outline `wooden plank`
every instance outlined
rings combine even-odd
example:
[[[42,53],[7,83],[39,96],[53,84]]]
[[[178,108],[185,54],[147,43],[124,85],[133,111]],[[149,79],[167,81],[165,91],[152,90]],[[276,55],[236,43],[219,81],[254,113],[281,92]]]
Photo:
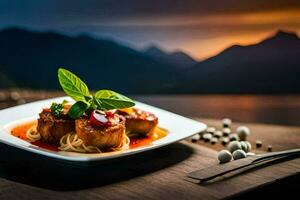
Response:
[[[45,160],[20,162],[16,161],[12,163],[3,165],[7,160],[2,160],[1,167],[1,176],[9,180],[0,179],[0,193],[5,198],[13,195],[17,198],[21,198],[19,192],[12,194],[8,194],[1,189],[6,187],[6,190],[20,191],[31,199],[38,199],[40,195],[45,196],[52,197],[53,199],[60,198],[66,194],[65,189],[70,199],[78,199],[77,192],[81,191],[80,196],[84,199],[90,199],[91,193],[105,199],[130,199],[134,198],[155,199],[162,197],[162,195],[172,195],[181,199],[185,197],[194,198],[200,194],[207,199],[214,199],[218,196],[211,195],[206,188],[200,188],[196,185],[187,182],[183,179],[187,171],[190,171],[192,166],[197,167],[199,163],[209,163],[209,159],[213,160],[216,152],[203,147],[205,151],[200,153],[200,157],[196,156],[199,153],[185,143],[179,143],[147,153],[117,160],[112,163],[107,163],[102,165],[90,167],[74,167]],[[9,154],[6,159],[12,155],[11,148],[2,147],[1,151]],[[32,155],[22,155],[24,160],[28,159]],[[63,190],[58,193],[51,190]],[[14,183],[12,181],[21,182],[24,184]],[[48,189],[37,188],[37,186]],[[152,159],[145,159],[148,157]]]
[[[217,149],[223,148],[221,145],[195,144],[185,141],[170,145],[166,147],[141,154],[119,159],[93,166],[88,167],[72,166],[66,163],[62,163],[55,160],[47,159],[9,147],[5,145],[0,145],[1,156],[0,161],[0,199],[88,199],[165,199],[169,198],[174,199],[220,199],[236,195],[300,172],[300,158],[287,161],[263,168],[248,171],[240,175],[231,177],[224,177],[217,181],[202,185],[189,182],[184,179],[186,174],[197,169],[205,168],[217,163]],[[272,143],[274,150],[281,150],[299,146],[300,142],[300,128],[293,128],[278,126],[270,126],[255,124],[245,124],[252,129],[251,141],[255,141],[259,137],[266,144]],[[210,120],[202,120],[211,125],[220,125],[220,121]],[[279,138],[283,136],[287,137],[282,140]]]

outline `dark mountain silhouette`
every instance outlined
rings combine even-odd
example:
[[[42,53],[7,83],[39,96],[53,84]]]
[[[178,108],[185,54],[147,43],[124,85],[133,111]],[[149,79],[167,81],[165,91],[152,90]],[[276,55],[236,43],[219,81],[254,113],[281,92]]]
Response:
[[[127,93],[155,93],[173,86],[176,72],[167,64],[151,58],[143,53],[111,41],[102,39],[95,39],[86,35],[75,37],[71,37],[55,33],[48,32],[44,33],[40,32],[33,32],[17,28],[11,28],[0,31],[0,67],[1,87],[8,87],[13,86],[33,88],[59,89],[57,78],[57,67],[63,66],[77,74],[93,89],[108,88]]]
[[[180,91],[176,90],[176,92],[193,93],[300,93],[300,40],[298,36],[292,32],[278,31],[276,34],[268,38],[257,44],[245,46],[235,45],[228,48],[219,54],[202,62],[198,63],[188,70],[181,82]]]
[[[93,89],[107,88],[126,93],[300,93],[300,38],[292,32],[281,31],[257,44],[245,46],[235,45],[228,48],[219,54],[202,62],[197,63],[190,67],[186,64],[178,65],[178,63],[194,63],[193,59],[180,52],[168,54],[158,48],[152,47],[145,52],[141,52],[109,40],[97,39],[84,35],[76,37],[72,37],[56,33],[46,32],[33,32],[16,28],[11,28],[0,31],[0,87],[19,87],[39,89],[59,89],[57,78],[57,67],[62,66],[76,73]]]
[[[191,57],[185,53],[181,51],[177,51],[169,53],[166,52],[156,46],[151,46],[144,50],[144,53],[150,56],[154,59],[158,61],[166,63],[172,66],[176,66],[178,68],[186,68],[190,67],[195,64],[196,64],[196,61]]]

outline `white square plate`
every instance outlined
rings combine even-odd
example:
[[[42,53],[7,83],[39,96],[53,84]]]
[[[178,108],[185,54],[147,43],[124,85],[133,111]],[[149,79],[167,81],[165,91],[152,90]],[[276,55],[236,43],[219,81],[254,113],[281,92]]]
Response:
[[[45,156],[70,161],[82,162],[97,161],[130,155],[137,153],[146,151],[167,145],[189,137],[206,129],[206,125],[204,124],[184,117],[152,106],[137,102],[136,103],[136,107],[153,113],[159,118],[159,127],[169,130],[167,136],[155,141],[150,145],[140,147],[128,150],[115,152],[91,154],[85,154],[69,152],[64,152],[62,151],[56,152],[40,148],[16,137],[11,135],[11,129],[17,125],[25,122],[34,120],[38,118],[38,114],[41,112],[42,108],[49,107],[52,102],[62,102],[64,99],[72,101],[69,97],[59,97],[61,98],[56,98],[39,101],[5,109],[0,111],[0,142],[28,151]]]

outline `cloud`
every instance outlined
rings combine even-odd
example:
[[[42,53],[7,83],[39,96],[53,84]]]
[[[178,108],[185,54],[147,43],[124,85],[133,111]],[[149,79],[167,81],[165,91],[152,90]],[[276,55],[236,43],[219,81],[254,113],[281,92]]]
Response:
[[[58,31],[69,34],[78,34],[83,32],[91,34],[97,37],[109,37],[135,47],[140,48],[144,47],[153,43],[159,44],[169,50],[180,48],[199,58],[207,57],[220,51],[226,47],[235,43],[248,44],[261,40],[273,31],[280,28],[289,29],[300,32],[300,0],[228,0],[224,1],[218,0],[83,0],[5,0],[0,0],[0,29],[9,26],[22,26],[28,28],[40,30],[51,30]]]
[[[228,0],[224,1],[216,0],[132,0],[87,0],[83,1],[77,0],[45,0],[41,1],[37,0],[2,0],[0,3],[0,23],[13,23],[26,24],[34,26],[57,25],[59,26],[68,25],[89,24],[89,22],[96,23],[105,23],[122,21],[127,20],[141,19],[148,20],[160,18],[171,18],[183,16],[206,16],[228,14],[235,14],[257,12],[279,11],[300,9],[300,0]]]

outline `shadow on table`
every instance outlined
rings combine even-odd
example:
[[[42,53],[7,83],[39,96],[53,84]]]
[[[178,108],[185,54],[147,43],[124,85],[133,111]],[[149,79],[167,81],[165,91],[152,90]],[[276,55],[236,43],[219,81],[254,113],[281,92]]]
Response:
[[[193,154],[193,149],[190,147],[181,143],[177,143],[146,152],[110,160],[98,162],[93,162],[89,165],[74,165],[74,163],[66,162],[41,156],[2,144],[0,144],[1,157],[0,160],[0,177],[10,180],[38,187],[56,190],[77,190],[100,186],[114,183],[151,173],[169,167],[186,159]]]

